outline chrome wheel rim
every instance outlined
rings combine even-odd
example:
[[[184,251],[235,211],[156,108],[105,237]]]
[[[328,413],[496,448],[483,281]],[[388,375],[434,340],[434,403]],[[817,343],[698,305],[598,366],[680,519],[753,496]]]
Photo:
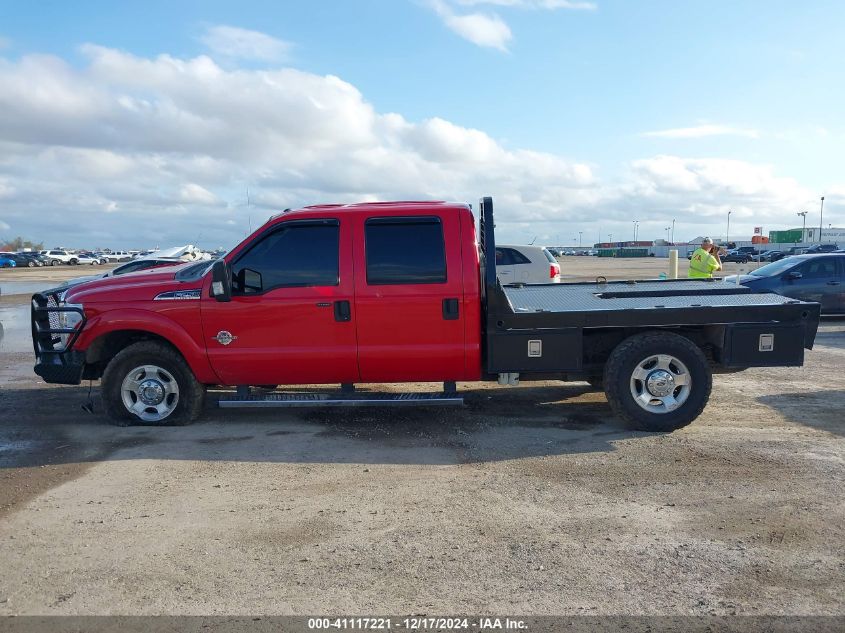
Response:
[[[630,391],[635,402],[642,408],[650,413],[665,414],[677,410],[688,398],[691,392],[691,378],[688,368],[676,357],[666,354],[659,354],[649,356],[638,363],[632,373],[630,381]]]
[[[164,420],[174,411],[178,404],[179,398],[179,390],[177,382],[171,373],[161,367],[153,365],[143,365],[135,368],[128,372],[121,385],[121,397],[124,405],[128,411],[144,421],[153,422]]]

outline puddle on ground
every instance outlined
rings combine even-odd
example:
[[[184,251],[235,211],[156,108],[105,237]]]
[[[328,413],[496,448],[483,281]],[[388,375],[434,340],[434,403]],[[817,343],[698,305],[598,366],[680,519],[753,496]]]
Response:
[[[0,353],[7,353],[32,351],[32,345],[30,315],[30,306],[28,305],[0,306]]]
[[[30,295],[44,290],[51,289],[63,284],[61,281],[0,281],[0,296],[13,295]]]

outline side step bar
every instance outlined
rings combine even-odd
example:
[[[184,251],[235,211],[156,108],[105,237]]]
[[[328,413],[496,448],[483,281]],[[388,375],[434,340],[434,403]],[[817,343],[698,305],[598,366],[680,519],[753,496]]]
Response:
[[[221,396],[218,403],[220,408],[252,408],[347,407],[361,406],[372,407],[419,406],[460,406],[464,404],[464,399],[454,393],[342,393],[276,393],[249,395],[236,394]]]

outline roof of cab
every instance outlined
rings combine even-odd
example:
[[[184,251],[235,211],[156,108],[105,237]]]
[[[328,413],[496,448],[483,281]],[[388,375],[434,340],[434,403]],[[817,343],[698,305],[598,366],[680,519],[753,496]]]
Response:
[[[440,211],[446,209],[465,210],[471,207],[466,203],[439,201],[372,201],[347,204],[323,204],[306,206],[298,209],[288,209],[281,213],[275,215],[270,218],[272,220],[292,214],[309,214],[324,212],[373,212],[396,212],[400,210],[413,211],[418,211],[422,209],[428,209]]]

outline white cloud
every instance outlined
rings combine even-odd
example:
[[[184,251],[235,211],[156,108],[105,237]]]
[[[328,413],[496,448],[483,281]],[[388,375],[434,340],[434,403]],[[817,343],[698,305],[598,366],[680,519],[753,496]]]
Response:
[[[397,199],[440,199],[474,201],[481,195],[495,196],[502,239],[510,240],[582,229],[591,241],[598,232],[623,234],[633,217],[657,223],[676,217],[693,234],[718,234],[710,225],[731,207],[740,232],[743,222],[794,224],[794,213],[819,197],[772,167],[735,160],[661,155],[633,161],[618,180],[607,181],[597,166],[549,153],[505,146],[483,130],[462,126],[438,116],[414,122],[397,113],[379,113],[354,86],[333,75],[322,76],[289,68],[268,70],[221,67],[206,55],[186,60],[167,55],[143,57],[92,45],[83,48],[87,62],[73,66],[56,57],[40,55],[0,61],[0,218],[16,236],[75,246],[141,248],[163,243],[162,226],[170,242],[232,246],[253,225],[281,209],[315,203]],[[832,220],[845,208],[845,183],[832,183],[824,214]],[[251,208],[246,209],[246,187],[250,188]]]
[[[508,43],[512,38],[512,34],[508,25],[497,14],[473,13],[462,15],[455,13],[449,5],[442,0],[431,0],[430,5],[448,28],[465,39],[479,46],[494,48],[506,52]]]
[[[740,128],[726,125],[708,124],[702,124],[696,126],[644,132],[640,136],[649,137],[675,139],[685,139],[700,138],[716,136],[737,136],[749,138],[757,138],[761,135],[758,130],[747,128]]]
[[[0,36],[0,50],[6,49],[11,47],[12,43],[10,39],[3,36]]]
[[[180,189],[179,197],[183,202],[190,203],[195,203],[201,205],[216,205],[221,203],[218,197],[207,189],[194,183],[188,183]]]
[[[224,25],[210,26],[200,39],[214,52],[228,58],[272,62],[277,62],[285,59],[291,47],[290,43],[273,37],[261,32]]]

